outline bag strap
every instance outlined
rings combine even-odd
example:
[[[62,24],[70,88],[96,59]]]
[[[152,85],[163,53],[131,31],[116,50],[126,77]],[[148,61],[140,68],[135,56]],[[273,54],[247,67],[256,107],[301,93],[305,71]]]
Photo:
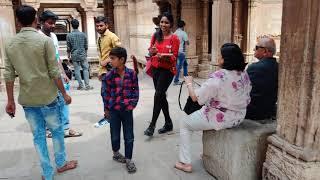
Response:
[[[182,109],[180,100],[181,98],[182,87],[185,82],[186,81],[182,81],[180,87],[178,98],[178,101],[181,112],[182,111],[184,110]],[[202,86],[198,83],[194,81],[193,80],[194,83],[201,87]]]

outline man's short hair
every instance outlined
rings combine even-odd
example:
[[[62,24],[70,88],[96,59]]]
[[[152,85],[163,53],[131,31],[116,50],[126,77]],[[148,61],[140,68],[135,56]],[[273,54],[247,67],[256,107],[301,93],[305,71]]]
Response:
[[[26,5],[22,5],[17,8],[15,14],[16,12],[16,16],[18,20],[22,25],[26,26],[30,25],[34,22],[36,15],[36,11],[33,7]]]
[[[77,19],[73,19],[72,18],[71,23],[73,29],[78,29],[79,25],[79,21]]]
[[[43,12],[40,16],[40,21],[43,22],[49,19],[58,20],[59,19],[57,15],[51,11],[49,10],[47,10]]]
[[[177,24],[178,28],[181,28],[185,26],[185,22],[183,20],[179,20]]]
[[[109,22],[107,18],[103,16],[98,16],[97,18],[96,16],[95,23],[99,23],[102,22],[106,24],[109,24]]]

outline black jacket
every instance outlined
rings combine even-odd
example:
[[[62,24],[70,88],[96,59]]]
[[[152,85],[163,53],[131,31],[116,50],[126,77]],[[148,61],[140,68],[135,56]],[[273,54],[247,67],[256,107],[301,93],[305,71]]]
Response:
[[[275,115],[276,111],[277,94],[278,88],[278,64],[275,58],[264,58],[257,62],[252,64],[247,68],[247,72],[251,81],[252,89],[250,94],[251,98],[251,101],[247,108],[246,118],[249,119],[259,120],[269,118]]]

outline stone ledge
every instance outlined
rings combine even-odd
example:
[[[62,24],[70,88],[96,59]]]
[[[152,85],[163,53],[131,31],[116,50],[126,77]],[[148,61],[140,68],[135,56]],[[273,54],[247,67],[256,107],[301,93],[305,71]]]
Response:
[[[220,180],[254,180],[261,179],[262,175],[262,168],[267,148],[267,137],[276,131],[276,122],[271,120],[264,124],[249,120],[245,120],[239,127],[217,131],[212,130],[210,131],[204,131],[203,136],[203,160],[205,169],[211,174]]]

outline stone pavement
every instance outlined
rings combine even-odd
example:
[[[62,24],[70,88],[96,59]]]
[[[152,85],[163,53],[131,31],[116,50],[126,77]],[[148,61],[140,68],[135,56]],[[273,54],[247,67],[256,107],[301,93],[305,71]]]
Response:
[[[95,88],[90,91],[76,91],[76,82],[72,81],[72,87],[71,94],[73,101],[70,107],[71,123],[71,127],[84,133],[83,137],[73,138],[68,138],[65,140],[66,144],[68,159],[77,159],[79,162],[79,168],[54,177],[57,180],[128,180],[168,180],[215,180],[204,170],[200,156],[202,149],[202,132],[195,132],[192,138],[192,151],[194,172],[190,174],[179,171],[173,168],[174,164],[178,160],[179,136],[179,119],[184,118],[184,114],[179,108],[177,101],[179,86],[170,86],[168,93],[169,100],[170,113],[174,123],[174,132],[169,134],[162,135],[156,134],[151,140],[142,134],[151,119],[153,103],[153,95],[154,91],[151,79],[143,74],[140,77],[140,100],[138,105],[134,112],[134,126],[135,138],[133,159],[138,169],[135,174],[128,174],[124,165],[116,163],[112,159],[112,152],[110,140],[109,126],[108,125],[98,129],[92,126],[102,117],[102,103],[100,95],[100,82],[94,79],[90,82]],[[40,179],[40,168],[38,158],[33,147],[32,137],[21,106],[17,105],[17,110],[16,117],[12,119],[4,113],[6,98],[5,92],[0,92],[0,179],[21,180],[35,180]],[[164,116],[161,114],[158,120],[157,129],[161,127],[164,123]],[[49,138],[48,142],[52,161],[52,143]],[[186,90],[184,90],[182,104],[184,104],[186,95]],[[123,141],[121,143],[121,153],[124,150]]]

